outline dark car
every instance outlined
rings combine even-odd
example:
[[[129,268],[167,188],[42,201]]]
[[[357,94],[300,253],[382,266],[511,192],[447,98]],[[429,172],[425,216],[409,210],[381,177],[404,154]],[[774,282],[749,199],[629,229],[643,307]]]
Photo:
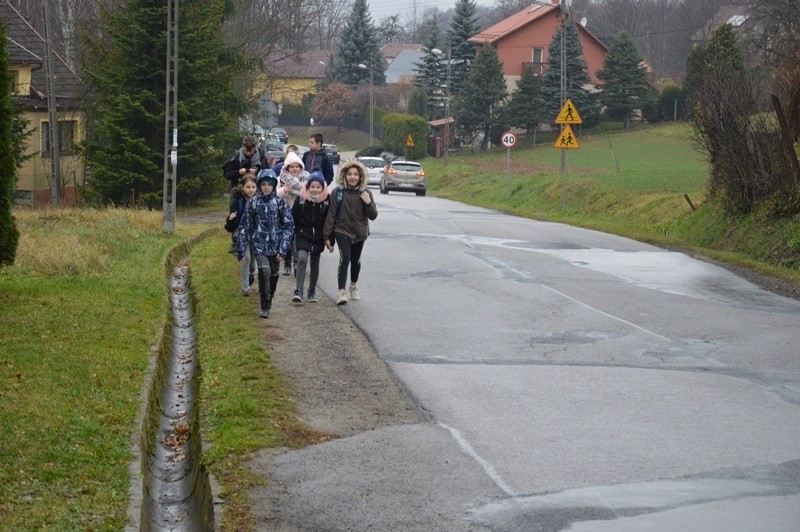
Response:
[[[283,146],[278,137],[273,131],[267,131],[260,143],[259,148],[263,154],[267,165],[272,166],[284,158],[284,153]]]
[[[288,133],[284,128],[280,127],[272,127],[269,131],[277,136],[280,142],[284,144],[288,144]]]
[[[340,162],[340,154],[338,148],[335,144],[322,144],[322,149],[326,151],[331,160],[332,164],[338,165]]]

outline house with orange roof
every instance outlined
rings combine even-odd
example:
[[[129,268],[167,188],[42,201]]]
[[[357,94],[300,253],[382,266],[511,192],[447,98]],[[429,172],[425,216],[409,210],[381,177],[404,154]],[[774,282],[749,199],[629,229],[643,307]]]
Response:
[[[549,58],[548,49],[561,24],[561,12],[558,0],[553,0],[552,4],[547,5],[535,3],[471,37],[468,41],[480,46],[487,44],[494,47],[502,64],[507,86],[512,90],[516,88],[516,82],[521,76],[526,65],[532,64],[537,74],[541,75],[547,69]],[[602,67],[608,48],[603,42],[582,25],[578,24],[578,32],[590,81],[596,84],[600,83],[597,73]]]

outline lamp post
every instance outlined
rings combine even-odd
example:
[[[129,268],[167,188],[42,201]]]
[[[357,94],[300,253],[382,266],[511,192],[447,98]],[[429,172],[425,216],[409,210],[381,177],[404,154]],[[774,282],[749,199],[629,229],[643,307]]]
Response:
[[[374,107],[373,86],[373,63],[371,60],[368,66],[362,63],[358,64],[358,67],[362,69],[369,69],[369,138],[370,136],[369,145],[372,146],[373,144],[374,133],[373,124],[373,111]]]
[[[451,48],[448,44],[446,71],[445,100],[445,129],[444,152],[444,164],[447,165],[449,160],[449,124],[450,114],[449,110],[450,90],[451,57]],[[438,56],[444,55],[441,49],[434,48],[430,51]]]

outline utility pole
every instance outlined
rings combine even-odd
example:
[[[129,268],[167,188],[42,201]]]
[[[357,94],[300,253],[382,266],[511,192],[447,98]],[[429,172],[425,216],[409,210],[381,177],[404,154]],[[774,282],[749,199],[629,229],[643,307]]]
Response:
[[[564,4],[564,0],[559,0],[560,29],[560,104],[562,108],[566,101],[566,87],[567,83],[566,62],[566,12]],[[567,173],[568,158],[567,150],[562,150],[561,157],[561,168],[564,175],[564,188],[562,196],[562,208],[566,209]],[[564,126],[562,123],[561,130],[563,132]]]
[[[54,76],[52,62],[52,37],[49,8],[51,2],[45,2],[43,7],[45,28],[45,62],[48,115],[48,130],[50,165],[50,173],[51,205],[58,206],[61,201],[60,156],[60,146],[58,128],[57,102],[54,84]]]
[[[449,159],[449,142],[450,136],[449,125],[450,111],[449,107],[450,97],[451,69],[451,62],[452,42],[448,35],[448,46],[446,58],[447,62],[446,67],[445,102],[444,143],[443,141],[444,151],[444,165],[447,166]],[[430,51],[438,56],[442,56],[443,54],[442,49],[434,48]]]
[[[163,216],[162,231],[167,234],[173,234],[175,227],[175,203],[177,168],[177,148],[178,144],[177,113],[178,66],[179,19],[178,14],[179,0],[168,0],[166,73],[164,151],[163,208]]]

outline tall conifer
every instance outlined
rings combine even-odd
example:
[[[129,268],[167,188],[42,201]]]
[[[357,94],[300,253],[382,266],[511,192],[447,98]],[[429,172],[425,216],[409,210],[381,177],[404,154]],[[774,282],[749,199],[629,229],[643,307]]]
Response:
[[[460,94],[464,89],[469,72],[476,55],[476,46],[466,41],[480,30],[477,24],[476,5],[473,0],[458,0],[455,6],[454,13],[449,32],[449,44],[451,48],[451,59],[450,93],[454,95]]]
[[[371,19],[366,0],[354,0],[352,12],[342,28],[339,41],[330,71],[330,76],[334,82],[341,83],[352,86],[369,83],[371,68],[372,72],[372,80],[374,85],[385,85],[385,70],[377,32]],[[364,64],[369,68],[361,69],[358,64]]]
[[[481,150],[485,149],[492,133],[502,123],[505,116],[504,106],[507,92],[501,64],[494,48],[487,44],[480,48],[470,71],[464,91],[456,100],[457,117],[459,126],[464,132],[474,134],[483,133],[483,139],[481,143]]]
[[[565,30],[566,72],[566,98],[571,99],[578,109],[582,116],[587,116],[595,111],[594,99],[590,92],[583,87],[589,83],[585,60],[583,59],[582,48],[579,38],[577,26],[573,20],[569,19],[564,26]],[[561,27],[559,27],[548,49],[548,67],[542,78],[542,92],[545,116],[550,121],[554,121],[563,103],[560,96],[561,50]]]
[[[625,118],[627,128],[632,110],[640,107],[648,93],[648,86],[646,80],[646,72],[642,64],[643,59],[632,39],[624,32],[620,32],[614,39],[604,60],[603,67],[597,74],[598,78],[604,82],[599,98],[601,102],[606,108],[606,114],[613,118]]]
[[[13,147],[12,130],[15,114],[11,100],[11,95],[13,79],[9,67],[5,27],[0,21],[0,267],[6,265],[13,264],[18,246],[19,233],[12,214],[13,194],[16,187],[17,173],[17,165]]]
[[[544,114],[543,101],[541,91],[541,76],[535,75],[534,65],[528,64],[524,69],[510,100],[508,112],[509,123],[514,126],[523,128],[530,134],[540,122],[549,121]]]
[[[115,12],[104,14],[102,35],[107,36],[107,40],[91,42],[90,62],[84,69],[94,94],[88,140],[81,147],[92,172],[87,178],[89,197],[99,203],[138,204],[154,207],[162,205],[164,141],[164,121],[166,54],[166,3],[162,0],[130,0]],[[253,74],[243,71],[239,53],[225,46],[220,39],[223,19],[223,5],[217,0],[198,0],[180,3],[179,68],[177,96],[178,106],[178,132],[177,199],[184,203],[212,195],[219,182],[221,161],[226,155],[214,148],[221,145],[227,129],[244,106],[234,93],[234,81]]]

